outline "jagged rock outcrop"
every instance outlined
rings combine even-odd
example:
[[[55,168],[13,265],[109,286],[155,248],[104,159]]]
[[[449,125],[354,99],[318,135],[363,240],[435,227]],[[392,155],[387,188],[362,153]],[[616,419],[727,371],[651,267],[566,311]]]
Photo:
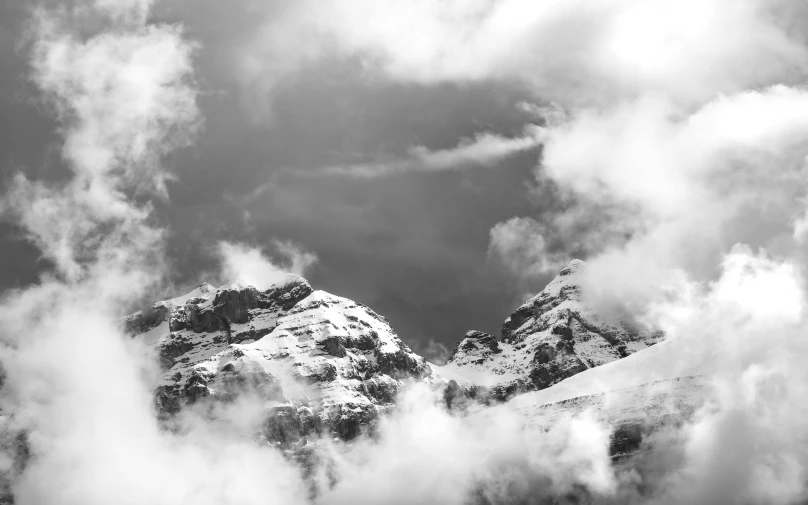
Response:
[[[473,355],[477,357],[477,363],[481,364],[489,357],[494,354],[499,354],[503,350],[499,347],[499,343],[494,337],[487,333],[473,330],[467,332],[465,336],[455,347],[452,354],[453,356],[461,352],[467,355]]]
[[[471,331],[458,343],[447,365],[435,368],[438,374],[448,380],[453,380],[467,390],[474,387],[473,394],[481,399],[502,401],[520,392],[543,389],[581,372],[622,358],[656,343],[662,336],[657,333],[637,330],[625,322],[610,320],[585,305],[582,295],[581,273],[585,263],[574,259],[546,288],[514,311],[504,322],[499,340],[483,332]]]
[[[315,291],[302,277],[290,276],[285,280],[262,292],[251,286],[227,285],[215,290],[206,283],[184,296],[154,304],[151,308],[128,317],[124,323],[129,332],[152,343],[164,371],[160,383],[155,385],[155,402],[163,416],[170,416],[186,406],[203,401],[231,401],[240,395],[248,394],[262,402],[266,413],[263,436],[272,443],[290,447],[309,435],[332,435],[349,440],[374,424],[379,415],[393,407],[397,392],[407,380],[427,380],[432,373],[424,359],[414,354],[398,337],[385,319],[364,305],[321,291]]]

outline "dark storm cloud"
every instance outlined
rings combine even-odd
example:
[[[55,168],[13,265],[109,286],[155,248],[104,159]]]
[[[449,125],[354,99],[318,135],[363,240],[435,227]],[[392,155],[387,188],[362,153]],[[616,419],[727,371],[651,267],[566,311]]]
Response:
[[[426,347],[431,340],[450,346],[471,327],[494,332],[523,294],[524,285],[518,285],[487,257],[489,229],[499,221],[534,210],[527,184],[539,152],[523,144],[506,156],[496,157],[482,167],[472,159],[459,159],[454,173],[426,174],[401,173],[390,179],[360,180],[306,177],[324,167],[354,165],[380,159],[407,160],[414,148],[443,153],[483,134],[502,139],[520,139],[536,117],[518,106],[533,96],[522,84],[483,80],[469,85],[400,83],[369,70],[363,57],[328,53],[294,69],[284,68],[265,96],[256,96],[256,88],[245,82],[240,54],[252,43],[271,13],[284,13],[288,5],[268,3],[195,1],[158,2],[155,18],[159,21],[182,21],[189,36],[200,43],[195,56],[205,128],[194,147],[175,156],[168,163],[178,178],[169,184],[169,201],[156,203],[158,219],[164,221],[171,234],[168,251],[176,291],[203,280],[220,281],[217,247],[219,239],[247,243],[272,251],[273,240],[291,240],[320,258],[308,275],[315,286],[366,303],[388,317],[407,342]],[[537,289],[545,279],[536,280],[529,288]]]

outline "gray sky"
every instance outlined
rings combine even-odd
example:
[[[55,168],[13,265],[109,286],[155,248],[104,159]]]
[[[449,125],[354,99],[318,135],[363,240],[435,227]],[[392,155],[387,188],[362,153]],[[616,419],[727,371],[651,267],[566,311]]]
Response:
[[[516,139],[535,118],[518,105],[533,98],[529,89],[517,80],[484,79],[465,83],[417,83],[388,79],[355,55],[325,54],[284,73],[269,89],[245,85],[239,54],[261,28],[269,12],[246,2],[226,3],[203,0],[191,2],[165,2],[158,11],[164,20],[182,19],[189,37],[197,41],[196,71],[205,126],[193,146],[167,161],[177,180],[169,184],[169,200],[157,203],[157,216],[170,229],[169,254],[174,282],[180,289],[203,280],[220,281],[215,246],[219,240],[243,242],[273,253],[273,240],[290,240],[319,258],[306,276],[316,287],[363,302],[389,318],[406,342],[422,348],[432,339],[450,348],[468,328],[498,333],[501,322],[529,290],[540,288],[548,275],[517,281],[501,264],[488,258],[489,232],[496,223],[537,209],[533,175],[540,149],[531,145],[509,155],[478,163],[473,155],[433,171],[430,159],[411,154],[417,145],[430,152],[455,148],[482,133]],[[37,99],[37,92],[27,79],[28,59],[22,36],[27,13],[23,4],[5,2],[0,9],[0,166],[5,184],[17,169],[40,178],[59,178],[63,172],[53,116]],[[33,282],[49,266],[11,223],[0,224],[0,246],[4,266],[0,273],[0,289]],[[371,177],[327,172],[328,166],[400,166],[395,172]]]
[[[703,360],[713,363],[716,406],[682,432],[684,474],[662,479],[677,490],[652,497],[677,503],[796,503],[806,499],[804,430],[808,233],[808,2],[795,0],[42,0],[27,31],[26,2],[0,3],[0,196],[0,288],[26,285],[45,272],[55,276],[18,293],[0,292],[1,331],[14,350],[8,361],[10,400],[45,449],[25,480],[37,494],[43,477],[100,498],[128,488],[126,478],[98,488],[99,474],[130,475],[132,467],[150,469],[134,491],[163,496],[166,468],[193,469],[178,490],[198,488],[201,467],[237,469],[212,483],[245,481],[249,496],[265,458],[220,458],[239,445],[197,443],[194,431],[174,445],[157,433],[140,359],[115,337],[109,316],[167,276],[174,294],[204,280],[267,283],[283,275],[272,264],[305,273],[315,286],[364,302],[389,317],[403,338],[424,354],[453,345],[469,327],[495,332],[509,311],[575,256],[588,261],[581,277],[586,304],[605,317],[625,315],[664,332],[669,343],[652,350],[662,370],[678,374]],[[428,401],[426,411],[411,408],[387,443],[370,444],[369,470],[380,461],[399,491],[401,458],[384,465],[413,431],[427,426],[428,454],[480,454],[477,434],[453,416],[443,424]],[[607,434],[582,417],[585,435],[557,444],[551,429],[550,451],[598,480],[605,476]],[[436,480],[451,485],[450,499],[489,467],[472,466]],[[448,431],[460,433],[455,445],[433,444]],[[98,396],[110,380],[120,394]],[[501,425],[493,423],[496,447],[502,449]],[[24,230],[44,254],[20,239]],[[158,160],[175,176],[167,183]],[[409,455],[423,462],[424,445]],[[205,124],[190,144],[199,117]],[[126,466],[109,465],[109,453]],[[138,436],[120,438],[120,427]],[[556,461],[538,458],[539,468]]]
[[[387,316],[406,341],[423,350],[431,340],[449,347],[469,328],[495,333],[509,312],[574,257],[588,260],[587,277],[596,298],[637,308],[664,297],[674,280],[713,281],[737,244],[803,263],[808,232],[806,185],[808,44],[808,8],[803,0],[581,0],[353,1],[166,0],[155,2],[150,21],[183,25],[183,35],[164,47],[144,35],[144,48],[169,51],[156,66],[127,61],[146,77],[184,75],[186,39],[194,42],[193,85],[204,124],[193,144],[163,161],[175,176],[164,200],[155,200],[153,218],[170,234],[167,255],[175,292],[202,281],[221,282],[220,241],[259,247],[279,264],[286,242],[319,258],[306,274],[315,286],[363,302]],[[82,159],[83,170],[105,165],[75,146],[63,157],[55,118],[28,77],[31,45],[23,38],[30,5],[17,1],[0,4],[0,168],[4,187],[16,171],[36,181],[59,181],[72,174],[62,159]],[[92,126],[126,123],[133,105],[101,88],[98,109],[81,110],[84,95],[70,92],[74,76],[90,84],[112,80],[105,54],[97,55],[83,44],[84,67],[65,70],[59,60],[37,62],[46,70],[37,83],[59,94],[81,121],[69,132],[90,137],[104,153],[104,134]],[[11,221],[0,224],[1,288],[29,283],[49,267]],[[123,88],[154,106],[134,118],[195,117],[169,84],[164,95]],[[57,254],[60,232],[34,202],[15,201],[9,208],[32,220],[27,228]],[[152,0],[118,0],[136,13]],[[79,41],[98,27],[80,26],[68,43]],[[141,83],[135,71],[122,84]]]

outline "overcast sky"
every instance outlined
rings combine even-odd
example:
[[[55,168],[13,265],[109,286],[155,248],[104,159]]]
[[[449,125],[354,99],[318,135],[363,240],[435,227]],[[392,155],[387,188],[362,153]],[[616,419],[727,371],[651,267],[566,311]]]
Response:
[[[497,223],[553,205],[552,189],[537,190],[533,174],[541,153],[528,128],[540,120],[530,105],[538,99],[520,79],[481,78],[462,82],[395,79],[380,68],[369,51],[330,51],[326,45],[306,50],[306,36],[291,18],[281,30],[270,27],[272,18],[286,10],[269,2],[196,0],[158,3],[158,20],[183,22],[189,38],[196,41],[196,74],[204,125],[193,145],[167,161],[177,178],[168,185],[168,200],[157,203],[157,216],[170,230],[171,281],[180,289],[202,281],[225,282],[219,275],[216,245],[219,240],[243,242],[275,254],[274,240],[291,241],[319,258],[306,275],[315,287],[362,302],[388,317],[401,336],[414,347],[425,347],[431,339],[450,347],[470,328],[497,333],[503,320],[529,291],[540,289],[552,275],[546,272],[517,276],[489,253],[490,231]],[[19,169],[37,179],[58,179],[65,176],[54,114],[42,104],[30,79],[29,56],[24,36],[28,12],[24,3],[10,0],[0,6],[0,167],[3,185]],[[26,285],[50,266],[12,223],[0,224],[0,288]],[[252,68],[251,59],[264,67]]]
[[[803,263],[808,226],[805,159],[808,152],[808,32],[808,7],[803,0],[448,0],[261,1],[255,0],[119,0],[124,12],[152,14],[131,47],[120,49],[117,39],[87,38],[98,30],[96,17],[79,15],[83,3],[49,3],[74,8],[58,11],[67,34],[41,23],[31,30],[31,3],[7,0],[0,5],[0,183],[6,188],[19,171],[36,185],[19,178],[0,229],[0,288],[27,285],[57,262],[59,275],[68,275],[82,260],[75,251],[94,249],[59,242],[85,236],[81,230],[61,230],[37,196],[48,196],[42,184],[81,175],[71,188],[87,199],[127,197],[141,211],[151,197],[156,228],[169,234],[167,296],[202,282],[224,283],[221,242],[256,247],[280,265],[302,270],[316,287],[363,302],[388,317],[404,339],[423,353],[431,341],[450,347],[470,328],[497,333],[503,319],[574,257],[588,260],[588,279],[601,299],[639,305],[662,295],[674,279],[713,280],[726,254],[738,244]],[[135,178],[131,167],[99,159],[97,153],[131,153],[129,143],[105,149],[105,140],[136,126],[153,142],[133,159],[161,144],[158,134],[183,148],[161,161],[173,176],[160,196],[163,178],[147,164]],[[122,79],[102,71],[121,59],[128,74]],[[69,66],[62,48],[75,48],[82,65]],[[91,187],[98,174],[113,176],[114,187]],[[174,135],[163,130],[178,117],[183,127]],[[94,9],[114,11],[109,0],[95,0]],[[184,34],[160,40],[155,34],[171,33],[180,24]],[[196,131],[191,143],[173,137]],[[84,210],[104,217],[103,205]],[[188,40],[194,46],[191,66],[187,62]],[[24,238],[36,239],[44,256]],[[143,53],[157,62],[136,61]],[[142,81],[156,88],[132,86]]]

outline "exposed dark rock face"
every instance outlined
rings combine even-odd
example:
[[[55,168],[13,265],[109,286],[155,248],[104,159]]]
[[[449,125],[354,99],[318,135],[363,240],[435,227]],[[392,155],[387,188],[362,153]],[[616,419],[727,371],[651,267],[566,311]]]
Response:
[[[264,426],[264,435],[268,440],[288,449],[303,437],[317,435],[322,431],[322,423],[319,417],[314,415],[311,410],[305,407],[297,408],[291,405],[274,406],[268,413]]]
[[[194,403],[203,398],[210,396],[211,392],[208,386],[208,378],[204,375],[200,373],[195,373],[188,378],[181,389],[181,397],[185,399],[188,403]]]
[[[474,384],[459,384],[453,380],[449,380],[443,391],[443,397],[446,407],[451,410],[457,412],[467,412],[470,406],[480,404],[487,405],[491,405],[503,402],[508,398],[514,394],[517,386],[513,384],[509,385],[510,391],[504,391],[504,388],[497,386],[492,388],[481,386]]]
[[[273,287],[263,292],[251,286],[226,287],[216,291],[213,300],[199,297],[188,300],[184,306],[178,307],[171,314],[170,327],[171,331],[189,329],[196,333],[206,333],[229,330],[231,325],[247,323],[250,318],[249,311],[255,309],[273,309],[288,311],[299,301],[311,294],[312,288],[304,279],[291,277],[285,284]],[[246,339],[244,335],[240,335],[242,340]]]
[[[193,340],[183,336],[178,336],[171,334],[164,344],[159,347],[158,352],[161,366],[165,370],[169,369],[173,366],[176,359],[193,349],[195,344],[194,344]]]
[[[144,333],[158,326],[165,321],[172,319],[174,310],[178,307],[183,306],[187,303],[193,304],[195,300],[201,300],[205,299],[195,295],[208,295],[215,292],[215,288],[206,283],[203,283],[188,295],[189,300],[179,299],[175,299],[158,302],[147,308],[124,318],[123,323],[124,331],[130,335]]]
[[[388,352],[384,352],[378,349],[374,350],[374,354],[376,359],[379,372],[394,378],[399,379],[415,378],[418,379],[429,376],[431,372],[423,359],[414,354],[408,349],[401,348],[397,351],[392,353]]]
[[[639,420],[635,420],[622,423],[615,427],[610,437],[609,455],[614,459],[620,459],[631,455],[640,450],[645,433],[649,431],[649,427],[646,423]]]
[[[143,333],[157,326],[164,321],[169,316],[170,308],[166,306],[155,305],[126,318],[124,322],[124,330],[129,334]]]
[[[507,318],[503,324],[501,331],[501,338],[503,342],[510,343],[514,343],[515,339],[515,331],[534,315],[534,308],[529,306],[520,306]]]
[[[314,375],[308,376],[315,382],[331,382],[337,379],[338,375],[339,375],[337,369],[332,363],[327,363],[322,366],[321,373]]]
[[[371,331],[367,334],[361,335],[358,337],[346,337],[344,344],[344,347],[362,351],[371,351],[379,345],[379,336],[375,331]]]
[[[502,352],[496,339],[488,333],[473,330],[467,332],[464,338],[456,345],[450,360],[457,354],[459,349],[467,353],[474,353],[482,359],[490,354],[497,354]]]
[[[346,356],[346,352],[345,347],[341,341],[340,337],[331,337],[324,339],[322,344],[324,348],[330,355],[341,358]]]
[[[550,386],[586,369],[587,368],[579,362],[565,368],[563,363],[554,362],[545,366],[538,367],[531,371],[529,376],[534,387],[529,387],[524,390],[543,389]]]
[[[269,373],[262,367],[251,361],[234,360],[222,367],[219,373],[214,376],[212,387],[216,392],[218,400],[227,401],[236,399],[240,395],[248,393],[260,399],[267,400],[282,401],[284,397],[281,383],[278,378]]]
[[[394,403],[397,394],[401,386],[400,382],[381,376],[376,376],[362,382],[361,391],[367,396],[375,399],[382,404],[390,404]]]

